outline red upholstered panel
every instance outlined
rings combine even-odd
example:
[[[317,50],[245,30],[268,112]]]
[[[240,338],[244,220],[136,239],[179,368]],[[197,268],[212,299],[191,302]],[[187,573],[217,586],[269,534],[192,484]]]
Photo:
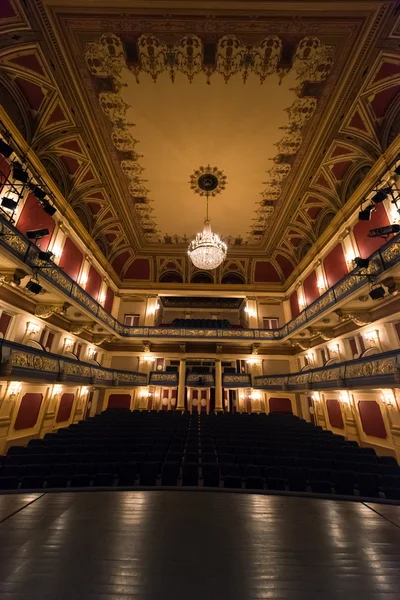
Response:
[[[15,430],[28,429],[34,427],[37,421],[43,397],[42,393],[26,393],[22,398],[14,426]]]
[[[112,308],[114,299],[114,293],[112,289],[113,288],[107,287],[106,295],[104,304],[104,308],[106,312],[111,313]]]
[[[367,258],[369,256],[376,250],[385,243],[384,239],[378,237],[372,238],[368,238],[367,235],[370,229],[390,225],[387,213],[382,202],[381,204],[376,205],[376,210],[372,212],[370,221],[358,221],[353,230],[359,251],[359,255],[363,258]]]
[[[49,229],[49,235],[43,238],[40,242],[40,248],[45,251],[49,244],[51,236],[55,226],[55,222],[53,218],[44,211],[38,199],[33,194],[29,194],[19,217],[17,224],[17,229],[25,235],[27,230],[44,229]]]
[[[385,439],[387,435],[380,407],[376,401],[358,401],[358,407],[363,429],[366,434],[375,437]]]
[[[123,408],[128,409],[130,408],[131,396],[128,394],[120,394],[114,393],[116,394],[111,394],[108,399],[108,408]]]
[[[144,259],[135,259],[131,265],[128,268],[124,275],[124,279],[131,279],[150,280],[150,264],[149,259],[142,258]]]
[[[81,267],[83,259],[83,255],[70,238],[66,238],[61,257],[59,262],[59,266],[75,281],[77,280]]]
[[[270,261],[257,261],[255,266],[254,279],[255,282],[280,282],[281,278],[273,265]]]
[[[330,287],[334,285],[338,281],[348,273],[347,266],[342,246],[340,243],[334,247],[324,260],[324,266],[327,279]]]
[[[292,413],[292,407],[291,400],[288,398],[270,397],[269,402],[270,412],[279,412]]]
[[[60,403],[56,419],[56,422],[62,422],[67,421],[70,417],[73,405],[74,399],[74,393],[64,393],[61,397]]]
[[[336,399],[328,399],[326,402],[328,415],[331,426],[337,428],[342,429],[344,428],[344,424],[342,415],[339,401]]]
[[[307,304],[310,304],[320,296],[319,291],[317,283],[317,279],[316,272],[312,271],[308,277],[304,280],[303,284],[304,292]]]
[[[87,284],[86,282],[85,291],[89,294],[97,301],[99,294],[102,280],[101,276],[92,265],[89,270]]]
[[[12,318],[13,317],[5,312],[2,312],[2,313],[0,317],[0,333],[4,335],[0,337],[5,337],[11,320]]]
[[[291,295],[289,299],[290,303],[291,313],[293,319],[298,316],[300,312],[298,300],[298,296],[296,291],[294,291]]]

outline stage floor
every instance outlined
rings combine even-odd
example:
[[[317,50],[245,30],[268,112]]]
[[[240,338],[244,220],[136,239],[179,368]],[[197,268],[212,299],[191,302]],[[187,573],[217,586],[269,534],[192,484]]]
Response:
[[[296,600],[374,599],[397,600],[400,596],[400,507],[318,499],[194,491],[113,491],[10,495],[0,496],[0,595],[2,600],[118,600],[249,600],[253,599]]]

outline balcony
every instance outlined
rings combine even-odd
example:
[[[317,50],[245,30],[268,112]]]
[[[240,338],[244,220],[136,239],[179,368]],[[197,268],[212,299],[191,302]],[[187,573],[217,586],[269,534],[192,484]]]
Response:
[[[68,382],[86,385],[114,386],[123,387],[147,386],[147,375],[143,373],[108,369],[88,363],[74,360],[69,358],[5,340],[0,340],[0,379],[33,380],[51,382]]]
[[[65,295],[73,300],[94,317],[122,338],[139,338],[179,340],[216,340],[221,341],[240,340],[249,342],[284,339],[326,312],[365,285],[365,279],[356,275],[353,270],[307,307],[296,317],[280,328],[271,330],[257,329],[175,327],[155,326],[125,326],[105,311],[103,307],[56,265],[51,260],[47,263],[40,261],[38,255],[39,249],[0,215],[0,246],[33,269],[40,267],[40,276]],[[371,255],[368,271],[373,276],[381,275],[400,261],[400,233]]]
[[[341,389],[346,388],[355,389],[364,388],[398,387],[400,380],[400,349],[391,351],[331,365],[292,374],[272,376],[258,376],[253,378],[253,388],[264,390],[288,390],[292,391]]]

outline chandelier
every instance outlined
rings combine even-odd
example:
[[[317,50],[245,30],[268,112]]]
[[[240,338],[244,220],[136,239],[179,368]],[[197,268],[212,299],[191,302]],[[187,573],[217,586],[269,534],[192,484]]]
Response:
[[[201,196],[206,196],[206,216],[203,231],[197,234],[194,240],[191,241],[188,248],[188,254],[195,267],[204,270],[211,270],[217,268],[225,259],[227,252],[227,245],[220,239],[218,235],[212,232],[211,225],[208,214],[208,202],[210,194],[214,196],[224,188],[226,177],[215,168],[207,167],[200,167],[191,178],[191,187]]]

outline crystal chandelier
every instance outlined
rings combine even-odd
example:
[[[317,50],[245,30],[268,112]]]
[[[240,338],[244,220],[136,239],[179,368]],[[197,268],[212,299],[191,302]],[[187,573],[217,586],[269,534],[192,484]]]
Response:
[[[197,234],[194,240],[191,241],[188,248],[188,254],[195,267],[204,270],[211,270],[217,268],[225,259],[227,252],[227,245],[220,239],[218,235],[212,232],[208,212],[208,206],[209,194],[218,188],[219,183],[217,175],[207,171],[198,177],[197,184],[198,188],[204,192],[200,195],[206,195],[206,216],[203,231]]]

